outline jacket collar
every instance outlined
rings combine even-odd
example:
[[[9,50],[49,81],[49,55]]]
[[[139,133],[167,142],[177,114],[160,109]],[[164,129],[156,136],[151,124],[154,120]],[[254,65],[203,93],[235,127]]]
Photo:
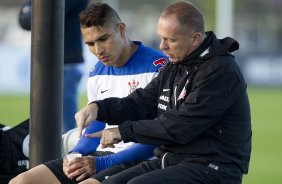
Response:
[[[201,56],[202,53],[207,52],[207,50],[209,46],[211,43],[212,39],[212,35],[208,32],[206,33],[207,37],[204,40],[202,44],[194,51],[190,54],[188,56],[184,57],[184,59],[178,63],[176,64],[187,65],[185,66],[190,65],[193,63],[193,62],[197,60],[199,56]]]
[[[199,48],[198,48],[190,54],[188,56],[184,57],[184,59],[178,63],[177,64],[185,65],[186,66],[190,66],[192,63],[201,61],[205,61],[215,56],[224,55],[231,55],[230,53],[239,49],[239,43],[235,40],[229,37],[227,37],[223,39],[217,39],[215,35],[211,30],[210,32],[206,32],[206,37],[202,44],[201,44]]]

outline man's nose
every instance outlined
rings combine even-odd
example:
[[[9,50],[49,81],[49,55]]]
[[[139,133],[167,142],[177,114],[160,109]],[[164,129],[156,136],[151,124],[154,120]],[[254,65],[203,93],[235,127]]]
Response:
[[[101,55],[104,51],[103,47],[101,45],[97,44],[95,46],[95,53],[96,51],[97,55]]]
[[[165,41],[161,40],[160,42],[160,46],[159,46],[161,50],[167,50],[168,48],[168,46]]]

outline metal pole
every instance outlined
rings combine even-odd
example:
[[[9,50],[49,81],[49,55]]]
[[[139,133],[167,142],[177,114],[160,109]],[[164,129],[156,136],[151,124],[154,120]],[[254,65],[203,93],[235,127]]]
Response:
[[[234,1],[232,0],[216,0],[216,33],[218,38],[222,38],[228,36],[232,37],[233,35],[233,27],[234,5]]]
[[[31,75],[31,90],[30,113],[30,168],[52,159],[61,157],[61,141],[62,105],[63,65],[64,20],[64,0],[32,0],[32,24]]]

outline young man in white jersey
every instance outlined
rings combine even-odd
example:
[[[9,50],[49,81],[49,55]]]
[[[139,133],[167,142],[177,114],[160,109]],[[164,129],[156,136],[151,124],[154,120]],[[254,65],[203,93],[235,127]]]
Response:
[[[104,3],[94,3],[80,14],[81,31],[89,50],[100,60],[90,73],[87,85],[89,103],[109,97],[125,97],[137,88],[143,88],[158,74],[158,70],[167,62],[167,58],[160,52],[147,47],[140,42],[130,40],[126,34],[126,26],[121,21],[117,13],[108,5]],[[77,183],[90,177],[92,181],[103,181],[105,177],[113,174],[133,165],[137,162],[152,157],[155,145],[145,145],[130,143],[126,144],[122,143],[115,145],[115,148],[109,148],[106,150],[98,146],[101,140],[97,139],[86,138],[84,135],[98,131],[104,128],[105,123],[96,121],[91,123],[80,140],[75,148],[70,151],[73,153],[79,153],[84,155],[69,162],[66,158],[51,161],[33,168],[10,181],[11,184],[18,183],[24,184],[25,183]],[[120,165],[105,173],[102,170],[111,166],[125,163],[130,164]],[[95,151],[94,156],[87,156]]]

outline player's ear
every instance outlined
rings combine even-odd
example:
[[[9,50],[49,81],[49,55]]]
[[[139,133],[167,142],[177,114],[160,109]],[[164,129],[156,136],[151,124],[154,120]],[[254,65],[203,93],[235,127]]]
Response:
[[[124,36],[126,31],[126,25],[123,23],[119,23],[119,30],[121,35]]]

